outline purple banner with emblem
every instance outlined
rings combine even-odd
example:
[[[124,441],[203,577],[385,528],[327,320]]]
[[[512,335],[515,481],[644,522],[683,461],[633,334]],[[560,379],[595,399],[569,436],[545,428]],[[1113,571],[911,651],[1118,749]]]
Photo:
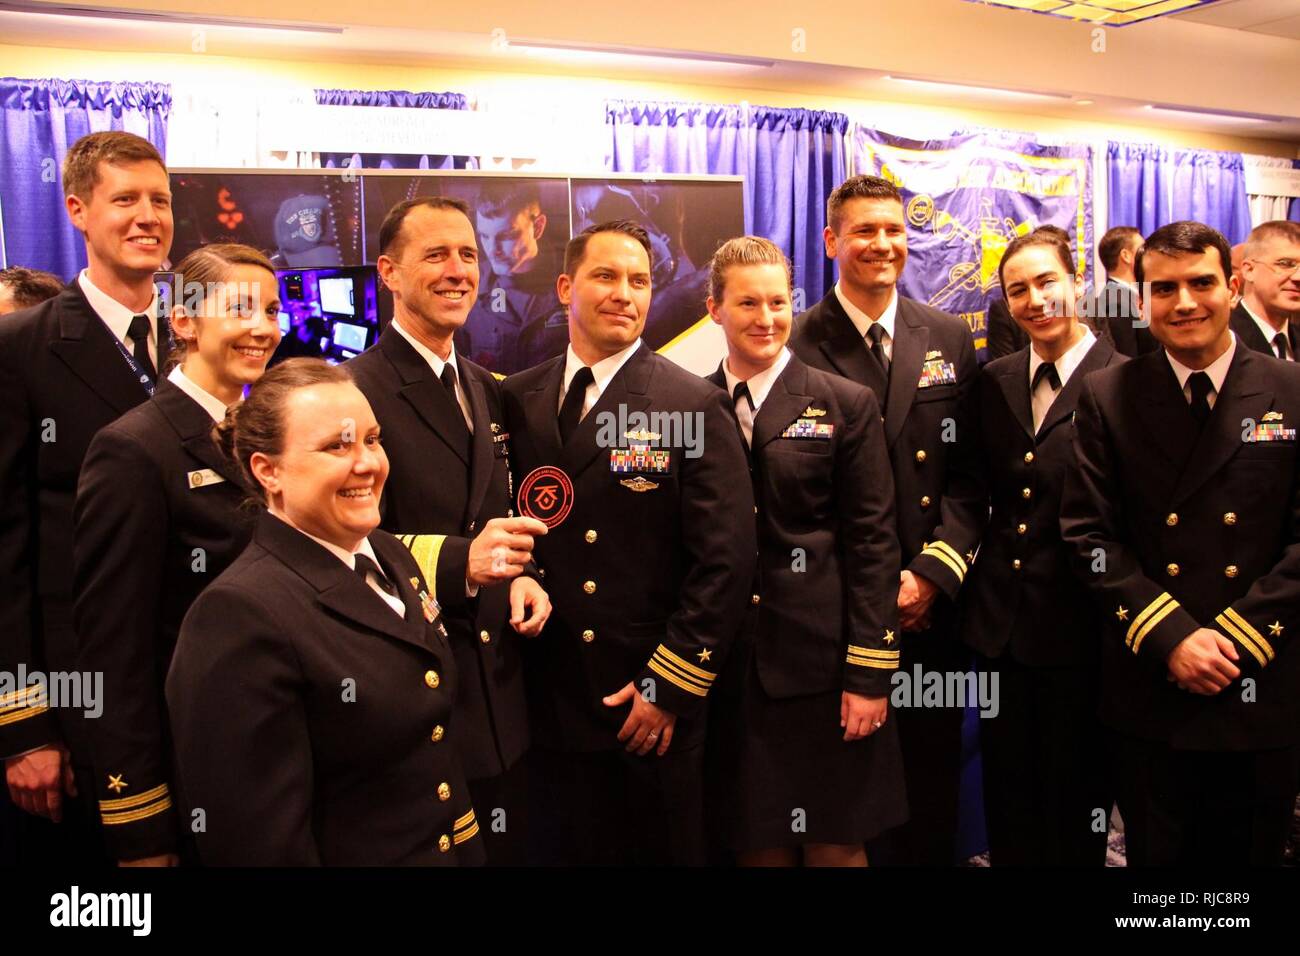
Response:
[[[982,362],[987,343],[987,310],[990,300],[1002,297],[996,269],[1010,240],[1048,223],[1068,231],[1076,260],[1090,281],[1093,242],[1091,148],[1083,144],[1044,145],[1024,137],[992,131],[960,133],[943,140],[913,140],[859,127],[854,142],[856,171],[891,179],[902,191],[908,228],[908,261],[899,283],[900,293],[966,319]]]

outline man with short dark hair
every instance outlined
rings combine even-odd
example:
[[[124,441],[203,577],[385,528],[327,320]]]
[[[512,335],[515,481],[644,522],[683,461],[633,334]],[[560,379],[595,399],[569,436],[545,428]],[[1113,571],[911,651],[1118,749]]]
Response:
[[[1116,226],[1106,231],[1098,245],[1098,254],[1108,279],[1084,302],[1084,310],[1094,329],[1108,337],[1118,352],[1129,357],[1157,350],[1161,347],[1146,327],[1138,306],[1138,290],[1134,272],[1136,259],[1142,246],[1142,236],[1136,228],[1129,226]]]
[[[1263,223],[1253,229],[1246,243],[1241,267],[1244,285],[1240,301],[1232,313],[1231,328],[1241,342],[1249,348],[1288,361],[1295,361],[1300,345],[1300,223],[1280,220]]]
[[[626,220],[595,224],[570,241],[556,292],[568,311],[570,341],[566,353],[506,380],[504,394],[521,510],[541,516],[551,527],[534,549],[555,607],[541,638],[527,647],[530,708],[536,742],[535,815],[541,862],[625,864],[704,863],[703,759],[708,697],[750,599],[756,556],[753,495],[739,431],[726,393],[645,347],[641,337],[651,300],[652,268],[649,237],[641,226]]]
[[[1160,350],[1086,377],[1076,416],[1077,468],[1069,474],[1061,511],[1062,534],[1077,554],[1079,570],[1112,628],[1102,641],[1101,719],[1114,731],[1115,781],[1130,865],[1274,865],[1280,863],[1296,790],[1295,744],[1300,735],[1300,649],[1291,638],[1300,628],[1300,469],[1296,438],[1300,412],[1300,366],[1264,358],[1236,341],[1228,326],[1236,282],[1231,278],[1230,249],[1222,235],[1199,222],[1177,222],[1154,231],[1137,258],[1136,273]]]
[[[88,266],[66,290],[34,307],[17,312],[0,322],[0,557],[0,673],[76,671],[76,645],[72,624],[72,511],[80,468],[91,439],[99,429],[149,397],[167,349],[166,326],[158,321],[154,275],[165,263],[173,235],[170,182],[160,154],[147,140],[126,132],[103,132],[81,137],[69,150],[63,163],[63,185],[69,218],[85,239]],[[102,811],[138,796],[127,779],[112,789],[108,775],[96,772],[81,731],[82,710],[51,698],[50,685],[33,684],[0,695],[0,756],[4,756],[8,791],[16,806],[56,822],[68,818],[59,836],[45,831],[26,852],[47,862],[60,856],[84,861],[101,857],[91,807],[97,796]]]
[[[502,374],[526,369],[562,351],[567,341],[567,322],[564,309],[556,297],[554,282],[562,266],[553,244],[541,242],[548,225],[548,217],[542,209],[538,184],[526,181],[503,186],[487,185],[474,213],[479,242],[490,267],[468,322],[469,353],[477,363]]]
[[[529,564],[534,535],[547,533],[541,522],[513,514],[509,472],[510,434],[504,426],[499,382],[487,371],[457,353],[453,340],[474,303],[479,277],[478,252],[467,206],[458,200],[426,196],[395,205],[381,226],[378,271],[394,298],[394,317],[375,345],[347,364],[380,423],[390,469],[381,504],[382,528],[400,536],[415,555],[442,608],[459,674],[457,714],[461,754],[491,865],[523,863],[527,803],[522,760],[529,744],[519,642],[537,635],[549,612],[549,601]],[[441,730],[434,729],[432,743],[440,742]]]
[[[820,303],[797,318],[790,347],[807,364],[871,387],[881,404],[896,490],[896,511],[903,566],[898,597],[902,672],[965,673],[972,660],[957,638],[955,599],[973,559],[979,531],[968,518],[981,499],[975,472],[972,386],[978,372],[970,329],[964,321],[898,294],[896,285],[907,258],[907,227],[901,194],[890,180],[856,175],[837,188],[830,197],[824,238],[827,256],[838,262],[840,280]],[[960,706],[897,709],[912,820],[867,847],[872,863],[907,863],[946,866],[954,864],[963,712]]]
[[[45,271],[18,267],[0,268],[0,316],[37,305],[61,293],[64,288],[63,282],[56,276]]]

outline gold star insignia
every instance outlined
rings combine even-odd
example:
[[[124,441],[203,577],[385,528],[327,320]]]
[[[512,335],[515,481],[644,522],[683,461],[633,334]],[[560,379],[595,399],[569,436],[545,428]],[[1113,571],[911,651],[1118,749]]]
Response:
[[[1280,621],[1276,621],[1268,626],[1272,637],[1279,637],[1284,629],[1284,626],[1280,625]]]
[[[894,631],[887,629],[883,639],[884,643],[889,644],[894,641]]]
[[[1129,610],[1121,605],[1117,610],[1116,615],[1119,621],[1128,621]]]
[[[122,775],[114,775],[110,774],[109,779],[108,788],[119,794],[124,789],[129,786],[122,781]]]
[[[968,551],[966,554],[966,559],[968,564],[972,564],[975,559],[975,555],[974,551]]]
[[[707,662],[711,657],[712,651],[709,649],[704,649],[699,652],[698,656],[701,663]]]

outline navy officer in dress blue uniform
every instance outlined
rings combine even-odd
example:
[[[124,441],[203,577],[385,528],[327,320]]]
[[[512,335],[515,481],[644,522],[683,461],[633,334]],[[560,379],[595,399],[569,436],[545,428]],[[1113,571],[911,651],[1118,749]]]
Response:
[[[1253,352],[1231,333],[1229,319],[1235,290],[1229,244],[1217,231],[1198,222],[1176,222],[1151,233],[1138,257],[1137,276],[1161,350],[1086,377],[1076,416],[1076,469],[1069,477],[1061,511],[1062,529],[1110,627],[1103,642],[1101,717],[1114,732],[1117,795],[1131,865],[1277,864],[1281,859],[1296,790],[1293,748],[1300,733],[1300,650],[1293,637],[1300,629],[1300,366]]]
[[[182,802],[203,863],[211,865],[463,865],[483,862],[483,843],[456,744],[459,727],[454,708],[459,678],[453,653],[419,565],[399,540],[377,529],[388,466],[373,412],[345,369],[302,357],[272,368],[228,414],[221,428],[222,441],[266,502],[249,548],[195,601],[183,623],[166,684]]]
[[[698,864],[704,860],[702,759],[708,696],[749,603],[755,559],[754,508],[744,452],[727,397],[715,387],[651,351],[640,340],[651,299],[650,241],[643,227],[626,220],[594,225],[570,241],[556,291],[568,309],[570,342],[565,354],[506,380],[504,398],[520,507],[552,525],[533,550],[555,609],[540,638],[525,645],[526,667],[537,760],[533,831],[548,839],[538,852],[545,862]]]
[[[0,672],[73,672],[77,664],[73,622],[73,505],[82,461],[93,436],[101,428],[150,397],[167,337],[157,318],[154,275],[166,261],[174,230],[168,174],[157,148],[137,135],[117,131],[93,133],[74,142],[63,161],[63,185],[69,218],[84,237],[88,266],[61,295],[8,316],[0,326],[0,594]],[[82,709],[56,706],[39,684],[0,692],[0,757],[4,757],[8,793],[19,809],[64,824],[55,831],[32,817],[19,822],[19,853],[23,861],[103,860],[97,821],[93,813]]]
[[[1100,339],[1075,316],[1083,292],[1067,242],[1042,229],[1012,240],[1001,259],[999,275],[1011,316],[1032,344],[983,367],[976,387],[982,470],[986,493],[972,517],[984,530],[977,558],[962,594],[962,637],[980,656],[981,670],[997,675],[999,709],[979,720],[986,824],[992,865],[1103,865],[1111,799],[1105,780],[1104,734],[1097,720],[1101,620],[1085,587],[1073,576],[1071,554],[1061,537],[1058,511],[1066,475],[1075,469],[1072,420],[1085,375],[1123,360],[1104,337]]]
[[[896,515],[902,562],[898,603],[902,640],[901,669],[906,672],[966,672],[971,657],[956,635],[955,599],[971,564],[979,532],[967,519],[969,499],[978,493],[973,464],[974,436],[970,417],[977,366],[970,327],[962,320],[899,294],[895,288],[907,260],[907,226],[901,194],[892,182],[878,177],[854,176],[835,189],[828,201],[825,252],[839,265],[839,281],[821,302],[797,318],[790,347],[807,364],[870,387],[880,402],[896,491]],[[903,750],[911,820],[883,835],[869,848],[874,863],[946,865],[954,863],[960,768],[962,707],[899,708],[896,717]]]
[[[86,727],[104,838],[112,856],[122,864],[157,865],[178,862],[184,843],[172,788],[170,731],[167,724],[164,682],[182,619],[195,598],[239,555],[251,538],[252,524],[242,505],[249,494],[239,469],[214,440],[214,426],[263,373],[280,339],[278,285],[272,264],[261,252],[243,245],[219,244],[198,248],[176,266],[178,298],[171,315],[180,358],[148,400],[100,431],[92,441],[81,473],[75,508],[74,565],[79,669],[104,674],[105,711]]]
[[[394,317],[373,347],[347,364],[384,430],[390,471],[382,506],[382,527],[408,544],[435,590],[463,680],[458,701],[460,723],[459,744],[483,826],[490,862],[502,865],[523,862],[527,810],[524,757],[529,738],[519,641],[540,632],[550,605],[529,564],[533,536],[547,533],[541,521],[513,514],[510,491],[509,438],[502,415],[500,385],[491,373],[461,355],[453,342],[474,305],[480,273],[474,229],[463,201],[438,197],[424,197],[396,204],[381,226],[378,268],[394,299]]]
[[[864,841],[907,818],[900,751],[887,697],[899,659],[896,600],[899,568],[893,485],[878,404],[869,389],[806,365],[786,349],[792,322],[789,263],[779,248],[766,239],[747,236],[726,241],[711,262],[709,312],[726,334],[728,354],[710,380],[732,396],[742,436],[750,450],[760,557],[753,591],[758,598],[722,674],[713,709],[719,818],[728,821],[728,843],[744,865],[867,865]]]

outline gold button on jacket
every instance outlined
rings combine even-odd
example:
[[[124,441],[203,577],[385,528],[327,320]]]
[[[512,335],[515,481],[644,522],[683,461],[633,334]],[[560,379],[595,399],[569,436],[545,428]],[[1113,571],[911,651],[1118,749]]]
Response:
[[[429,669],[424,676],[425,684],[431,689],[436,689],[440,683],[440,678],[437,672]]]

